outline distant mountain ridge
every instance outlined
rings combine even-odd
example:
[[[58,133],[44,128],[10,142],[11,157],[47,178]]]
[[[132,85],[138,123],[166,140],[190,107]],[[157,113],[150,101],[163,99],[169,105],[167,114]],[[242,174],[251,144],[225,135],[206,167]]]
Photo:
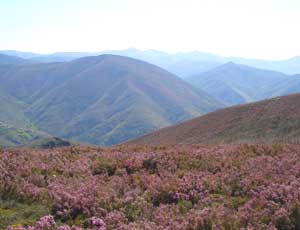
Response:
[[[271,70],[281,72],[288,74],[300,74],[300,57],[294,57],[289,59],[276,61],[270,60],[249,59],[237,57],[224,57],[208,53],[196,51],[190,52],[180,52],[172,54],[156,50],[146,50],[144,51],[133,48],[123,50],[110,50],[98,52],[58,52],[56,53],[43,55],[16,51],[0,51],[2,53],[21,57],[31,59],[36,62],[61,62],[68,61],[87,56],[97,56],[103,54],[111,54],[125,56],[146,61],[163,68],[183,78],[198,74],[206,71],[228,62],[232,62],[257,68]]]
[[[218,99],[228,105],[233,105],[252,102],[274,97],[300,92],[300,77],[296,75],[295,76],[291,76],[278,72],[254,68],[248,66],[240,65],[230,62],[217,67],[209,71],[190,77],[186,79],[190,84],[202,90]]]
[[[196,144],[247,143],[300,143],[300,93],[287,96],[279,97],[254,103],[231,107],[216,111],[182,123],[159,130],[128,142],[125,144],[150,145],[170,145],[181,144],[185,145]]]

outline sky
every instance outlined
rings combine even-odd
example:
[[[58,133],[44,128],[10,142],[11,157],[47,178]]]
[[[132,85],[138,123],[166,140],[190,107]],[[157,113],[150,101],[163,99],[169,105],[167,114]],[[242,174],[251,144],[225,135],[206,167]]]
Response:
[[[44,53],[79,51],[95,52],[106,50],[117,50],[135,47],[142,50],[154,49],[172,53],[179,52],[199,51],[208,52],[225,56],[234,56],[265,59],[285,59],[300,55],[300,0],[0,0],[0,50],[17,50]]]

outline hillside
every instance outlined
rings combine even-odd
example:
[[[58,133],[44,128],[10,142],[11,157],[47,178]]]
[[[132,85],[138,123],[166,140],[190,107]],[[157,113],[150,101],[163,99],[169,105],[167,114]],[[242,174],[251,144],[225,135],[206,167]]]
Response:
[[[0,147],[21,147],[25,146],[28,147],[49,148],[58,147],[69,146],[72,144],[69,142],[52,136],[46,133],[39,131],[34,128],[18,128],[2,122],[0,122]]]
[[[300,136],[300,94],[294,94],[288,96],[280,97],[255,103],[232,107],[220,110],[191,120],[177,125],[165,128],[128,142],[130,144],[168,145],[181,144],[195,144],[204,143],[208,144],[223,143],[247,143],[268,142],[266,143],[294,142],[298,143]]]
[[[23,102],[9,95],[2,90],[0,88],[0,122],[4,122],[17,127],[26,127],[30,124],[24,113],[25,110],[27,106],[26,103]]]
[[[281,96],[293,93],[297,93],[300,92],[300,77],[286,75],[279,72],[270,71],[237,64],[230,62],[206,72],[190,77],[186,79],[189,83],[211,95],[228,105],[233,105],[252,102],[277,96]]]
[[[0,90],[0,147],[20,147],[25,146],[45,148],[56,147],[69,146],[70,143],[59,138],[54,137],[44,132],[39,131],[25,115],[25,111],[28,106],[29,105],[9,95],[2,90]]]
[[[80,58],[70,62],[26,65],[0,70],[0,80],[3,89],[10,95],[29,104],[25,114],[39,129],[56,136],[87,142],[94,144],[111,145],[142,135],[153,130],[183,121],[199,115],[207,113],[220,108],[223,104],[212,98],[205,93],[195,89],[174,75],[156,66],[130,58],[113,55],[100,55],[100,56]]]

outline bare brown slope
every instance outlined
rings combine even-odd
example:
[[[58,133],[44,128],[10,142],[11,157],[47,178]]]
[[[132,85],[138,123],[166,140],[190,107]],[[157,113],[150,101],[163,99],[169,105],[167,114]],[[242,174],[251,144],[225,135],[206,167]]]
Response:
[[[296,142],[300,136],[300,94],[295,94],[287,96],[280,97],[249,104],[227,108],[199,117],[177,125],[165,128],[128,142],[130,144],[170,145],[179,144],[190,144],[205,143],[209,144],[220,143],[242,143],[265,142],[273,143],[278,142]]]

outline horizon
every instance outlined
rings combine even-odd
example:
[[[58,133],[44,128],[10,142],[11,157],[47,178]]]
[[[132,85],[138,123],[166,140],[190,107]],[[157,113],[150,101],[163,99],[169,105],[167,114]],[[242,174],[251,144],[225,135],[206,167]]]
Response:
[[[150,51],[159,52],[169,55],[185,54],[196,53],[200,53],[210,55],[212,55],[225,58],[239,58],[249,60],[271,61],[284,61],[293,59],[298,58],[296,59],[300,58],[300,55],[288,57],[286,58],[273,59],[259,58],[251,58],[240,56],[234,56],[230,55],[228,56],[224,56],[217,54],[209,52],[204,52],[199,50],[195,50],[183,52],[184,51],[173,52],[169,52],[161,50],[155,49],[138,49],[133,47],[129,47],[125,49],[115,50],[110,50],[90,51],[57,51],[49,53],[39,53],[30,51],[5,49],[1,50],[0,49],[0,53],[3,52],[16,52],[27,53],[31,53],[35,55],[46,56],[55,55],[59,56],[59,54],[68,54],[79,53],[86,54],[84,53],[91,54],[91,56],[98,56],[106,54],[110,54],[111,53],[108,52],[123,51],[136,50],[142,52],[146,52]],[[122,56],[123,55],[115,54],[111,54],[112,55]],[[14,56],[16,55],[10,54],[6,54],[10,56]],[[227,63],[231,62],[236,63],[233,61],[228,61]],[[85,57],[87,56],[82,56]]]
[[[47,0],[43,1],[29,0],[25,2],[20,0],[14,0],[7,2],[0,2],[1,19],[0,24],[2,35],[0,39],[0,50],[13,50],[43,54],[52,54],[58,52],[98,52],[112,50],[122,50],[134,47],[140,50],[156,50],[169,53],[203,52],[228,57],[241,57],[251,59],[276,60],[282,60],[300,56],[300,33],[297,29],[300,18],[300,2],[296,0],[283,1],[285,0],[246,1],[230,0],[225,2],[204,0],[200,1],[192,0],[185,1],[175,0],[167,0],[163,2],[156,0],[150,2],[133,0],[91,0],[85,1],[77,0],[69,1]]]

